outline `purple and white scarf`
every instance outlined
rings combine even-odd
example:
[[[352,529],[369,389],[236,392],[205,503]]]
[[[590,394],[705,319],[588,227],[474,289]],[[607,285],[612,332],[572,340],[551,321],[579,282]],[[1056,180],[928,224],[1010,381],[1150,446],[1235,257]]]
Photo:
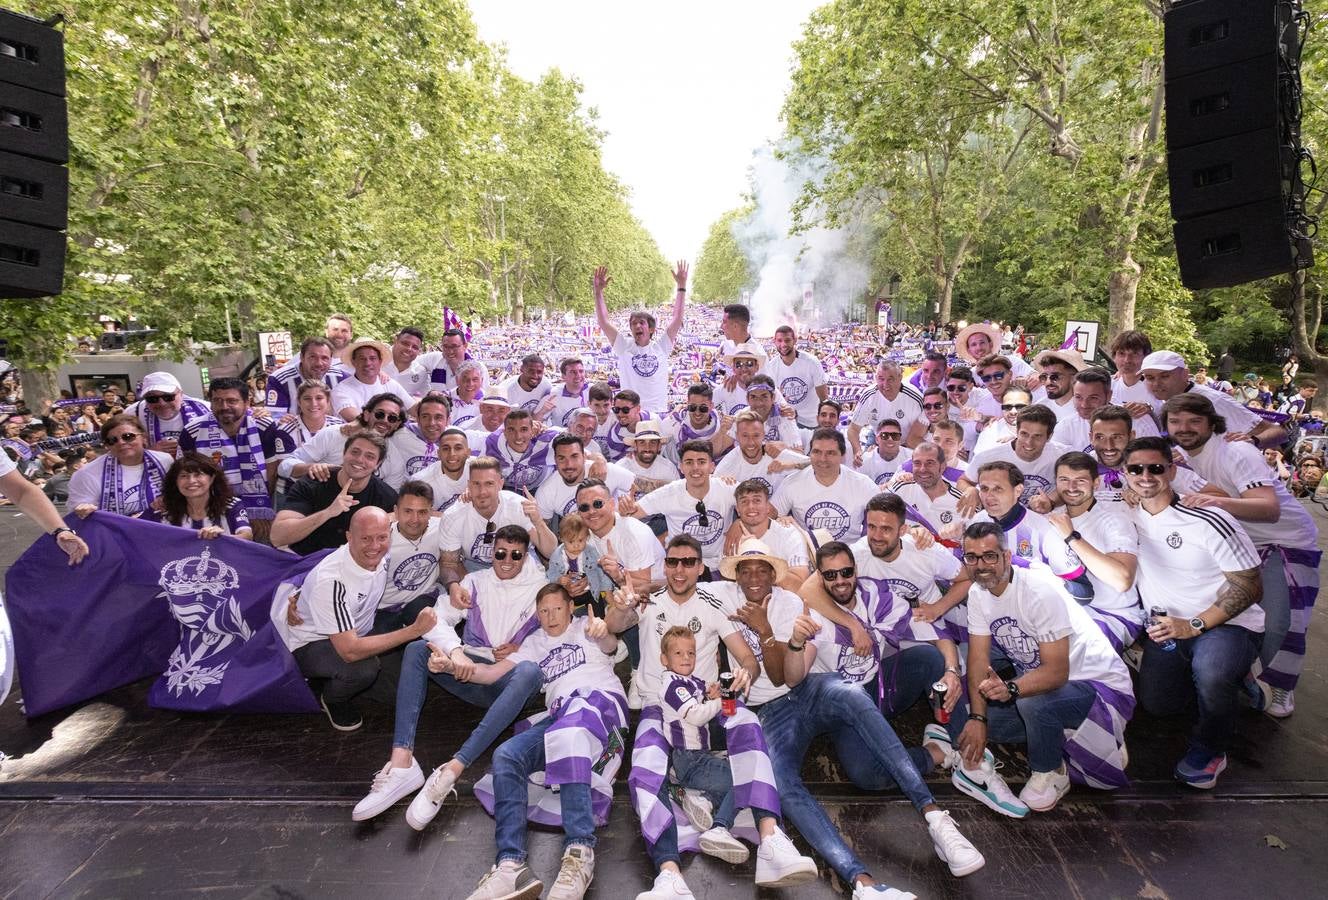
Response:
[[[615,420],[609,427],[604,436],[603,448],[607,459],[612,462],[621,459],[631,451],[632,445],[624,439],[625,435],[632,434],[624,428],[620,422]],[[642,410],[640,414],[641,421],[649,420],[653,418],[652,414],[647,411]]]
[[[139,417],[148,433],[149,445],[153,445],[162,440],[178,436],[179,431],[168,431],[163,427],[161,418],[152,412],[145,400],[139,407]],[[209,405],[188,397],[182,397],[180,404],[180,415],[182,419],[182,430],[195,420],[210,416],[211,412]]]
[[[1125,773],[1125,727],[1135,708],[1135,699],[1132,695],[1119,692],[1101,682],[1090,681],[1096,695],[1088,714],[1078,728],[1065,730],[1066,740],[1063,751],[1069,777],[1072,782],[1102,790],[1110,790],[1128,786],[1129,780]]]
[[[503,640],[495,641],[490,637],[483,619],[482,609],[479,603],[476,587],[472,584],[471,591],[471,606],[466,615],[462,636],[463,645],[474,647],[497,647],[505,643],[518,645],[528,636],[539,628],[538,618],[534,613],[510,635]]]
[[[485,441],[485,453],[499,461],[505,486],[514,491],[526,488],[533,492],[553,469],[551,449],[553,440],[559,432],[548,430],[534,436],[525,452],[517,455],[508,444],[503,430],[499,429],[488,436]]]
[[[1290,690],[1296,687],[1303,668],[1306,645],[1306,635],[1319,587],[1319,568],[1322,552],[1316,549],[1269,546],[1261,549],[1263,565],[1281,565],[1287,585],[1290,608],[1290,622],[1285,638],[1271,661],[1257,677],[1272,687]],[[1281,560],[1272,560],[1276,554]]]
[[[664,732],[661,706],[655,703],[643,708],[635,737],[628,783],[632,801],[641,823],[642,834],[649,846],[653,846],[668,828],[690,825],[685,813],[676,803],[662,804],[657,795],[668,777],[670,748]],[[780,801],[764,735],[756,715],[739,703],[735,715],[723,718],[732,777],[734,807],[741,809],[758,808],[779,815]],[[679,845],[682,849],[683,837],[680,832]]]
[[[709,423],[701,429],[694,429],[690,424],[690,417],[684,412],[679,415],[678,419],[679,423],[677,430],[679,443],[691,440],[710,440],[718,433],[722,422],[721,417],[712,411]]]
[[[271,518],[272,503],[267,491],[265,467],[266,462],[261,439],[261,429],[251,411],[247,412],[234,439],[228,436],[212,414],[187,425],[186,430],[193,436],[197,452],[211,459],[222,468],[237,497],[241,500],[254,518]],[[265,517],[261,511],[269,511]]]
[[[123,482],[123,467],[113,455],[107,454],[104,458],[100,489],[99,509],[124,515],[134,515],[147,511],[155,498],[161,494],[166,469],[154,457],[151,452],[143,452],[143,475],[138,487],[137,500],[127,504],[125,497],[127,487]]]

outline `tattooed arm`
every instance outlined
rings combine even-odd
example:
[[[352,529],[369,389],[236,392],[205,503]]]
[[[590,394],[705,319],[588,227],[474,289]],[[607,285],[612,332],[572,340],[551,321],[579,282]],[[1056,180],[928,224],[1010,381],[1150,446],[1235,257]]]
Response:
[[[1259,567],[1249,569],[1231,572],[1224,572],[1225,583],[1218,590],[1214,605],[1200,616],[1208,628],[1225,623],[1262,599],[1262,586]]]

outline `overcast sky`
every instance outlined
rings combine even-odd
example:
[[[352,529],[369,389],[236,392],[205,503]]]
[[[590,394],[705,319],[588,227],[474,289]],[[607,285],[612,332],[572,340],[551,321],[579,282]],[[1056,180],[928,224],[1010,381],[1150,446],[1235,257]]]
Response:
[[[780,135],[779,110],[788,86],[794,43],[810,11],[820,4],[811,0],[677,0],[668,4],[627,0],[470,0],[482,39],[507,45],[512,69],[530,80],[554,66],[582,81],[586,105],[599,108],[601,126],[606,132],[604,163],[630,188],[632,208],[670,260],[695,257],[711,223],[726,210],[738,204],[746,188],[746,173],[753,149]]]

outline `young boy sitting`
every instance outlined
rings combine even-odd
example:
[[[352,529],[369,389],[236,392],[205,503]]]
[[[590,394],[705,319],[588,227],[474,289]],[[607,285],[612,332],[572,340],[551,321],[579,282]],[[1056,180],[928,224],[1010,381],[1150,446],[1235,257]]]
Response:
[[[549,560],[547,572],[549,582],[562,585],[573,599],[576,615],[584,615],[592,609],[597,616],[603,617],[605,613],[605,596],[616,587],[599,566],[599,555],[595,548],[589,545],[589,527],[578,512],[571,512],[562,518],[559,525],[560,545]]]

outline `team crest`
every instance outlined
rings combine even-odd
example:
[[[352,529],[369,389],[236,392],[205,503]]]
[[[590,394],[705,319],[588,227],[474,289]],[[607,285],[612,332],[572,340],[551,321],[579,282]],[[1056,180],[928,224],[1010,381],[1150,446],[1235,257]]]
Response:
[[[1016,553],[1022,558],[1032,558],[1032,549],[1030,541],[1025,538],[1019,540]]]
[[[394,586],[399,590],[408,591],[415,591],[422,587],[434,572],[437,564],[437,558],[431,554],[421,553],[408,558],[394,570],[392,578]]]
[[[208,548],[204,548],[201,555],[172,561],[162,568],[158,582],[173,617],[180,623],[183,639],[170,658],[166,674],[168,691],[179,697],[188,689],[196,696],[211,686],[220,685],[230,660],[217,660],[218,655],[229,657],[228,649],[237,642],[244,643],[252,637],[252,630],[244,620],[240,606],[234,595],[240,584],[239,572],[224,561],[213,559]]]
[[[804,380],[798,377],[789,377],[780,382],[779,388],[784,397],[790,404],[795,405],[799,403],[808,395],[808,385]]]
[[[952,512],[947,510],[941,512],[938,519],[944,524],[949,524],[953,522],[954,516]]]
[[[693,634],[699,633],[702,627],[702,624],[698,617],[693,616],[687,624],[687,627],[691,630]]]
[[[1184,542],[1178,532],[1174,531],[1166,537],[1166,543],[1173,549],[1179,549]]]
[[[643,377],[648,377],[653,375],[658,371],[659,365],[659,360],[654,354],[639,354],[632,357],[631,365],[633,370],[639,375]]]

